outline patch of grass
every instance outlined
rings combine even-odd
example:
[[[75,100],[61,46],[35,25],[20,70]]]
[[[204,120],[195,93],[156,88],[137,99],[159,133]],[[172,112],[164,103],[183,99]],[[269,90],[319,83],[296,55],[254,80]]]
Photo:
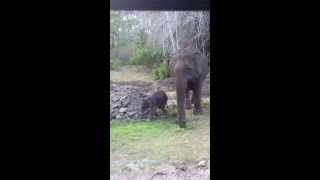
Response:
[[[209,158],[210,148],[210,118],[209,112],[205,112],[203,115],[197,116],[192,115],[190,109],[187,113],[187,128],[185,129],[179,128],[175,123],[175,117],[170,117],[167,119],[159,119],[151,121],[137,122],[116,122],[112,124],[110,135],[111,144],[110,149],[111,171],[120,171],[129,162],[135,161],[143,159],[153,160],[160,163],[154,163],[147,168],[153,168],[163,162],[167,163],[173,161],[193,162],[202,158]],[[112,163],[114,162],[121,162],[119,163]]]
[[[111,140],[115,139],[124,138],[134,139],[137,138],[139,139],[145,137],[155,137],[163,134],[162,130],[165,129],[169,129],[174,128],[174,124],[171,123],[171,121],[167,121],[155,120],[156,121],[151,121],[145,122],[141,121],[137,122],[126,122],[128,123],[117,122],[113,123],[111,130]]]
[[[203,108],[210,109],[210,97],[206,97],[208,98],[202,98],[202,102]]]
[[[119,70],[122,65],[122,62],[118,59],[115,59],[111,60],[111,69],[114,70]]]

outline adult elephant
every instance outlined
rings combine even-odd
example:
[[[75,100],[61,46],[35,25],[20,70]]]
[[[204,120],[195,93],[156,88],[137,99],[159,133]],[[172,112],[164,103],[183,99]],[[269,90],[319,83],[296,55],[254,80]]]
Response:
[[[203,82],[209,72],[209,64],[208,66],[209,61],[207,57],[203,55],[198,51],[191,48],[191,44],[189,46],[182,49],[177,52],[173,57],[170,62],[170,71],[175,78],[176,87],[177,107],[178,107],[177,112],[178,117],[177,118],[177,122],[181,128],[186,128],[186,120],[185,109],[191,109],[191,104],[189,92],[192,91],[192,102],[194,105],[193,114],[197,115],[202,113],[201,98],[201,91]]]

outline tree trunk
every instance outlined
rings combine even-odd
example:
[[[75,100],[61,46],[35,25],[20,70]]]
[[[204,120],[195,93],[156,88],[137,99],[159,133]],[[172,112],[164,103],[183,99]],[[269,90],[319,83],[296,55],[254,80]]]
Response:
[[[175,12],[175,21],[176,25],[175,25],[176,39],[176,49],[179,49],[179,45],[178,38],[179,40],[178,33],[178,25],[177,16],[177,12]]]
[[[170,38],[172,45],[173,53],[177,52],[176,51],[175,43],[172,30],[169,20],[169,15],[167,11],[166,13],[166,17],[168,22],[168,26],[170,37]]]

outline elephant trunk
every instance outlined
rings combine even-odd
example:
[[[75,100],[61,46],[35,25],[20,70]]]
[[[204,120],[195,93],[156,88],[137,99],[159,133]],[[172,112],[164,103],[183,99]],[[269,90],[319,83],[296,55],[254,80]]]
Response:
[[[181,73],[177,73],[176,82],[176,93],[177,101],[178,121],[179,125],[181,128],[185,128],[186,126],[186,118],[184,106],[185,97],[185,93],[187,86],[186,88],[187,83],[185,77],[183,77]]]

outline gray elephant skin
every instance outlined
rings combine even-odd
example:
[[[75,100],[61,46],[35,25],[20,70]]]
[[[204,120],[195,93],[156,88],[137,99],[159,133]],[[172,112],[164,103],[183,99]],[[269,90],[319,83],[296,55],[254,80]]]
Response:
[[[209,61],[207,57],[203,55],[197,50],[193,49],[189,46],[178,51],[173,57],[170,62],[170,71],[173,77],[175,77],[176,88],[177,106],[177,122],[181,128],[186,128],[186,119],[185,108],[190,110],[191,106],[190,96],[189,92],[192,91],[192,102],[194,105],[193,114],[197,115],[203,112],[201,104],[201,93],[202,85],[206,77],[209,72]]]
[[[161,90],[157,90],[157,91],[153,93],[149,96],[143,100],[142,106],[141,109],[143,113],[146,109],[150,108],[151,110],[149,114],[149,119],[152,119],[156,114],[157,116],[156,110],[157,108],[161,109],[164,113],[167,113],[166,109],[165,109],[167,104],[167,100],[168,98],[165,92]]]

